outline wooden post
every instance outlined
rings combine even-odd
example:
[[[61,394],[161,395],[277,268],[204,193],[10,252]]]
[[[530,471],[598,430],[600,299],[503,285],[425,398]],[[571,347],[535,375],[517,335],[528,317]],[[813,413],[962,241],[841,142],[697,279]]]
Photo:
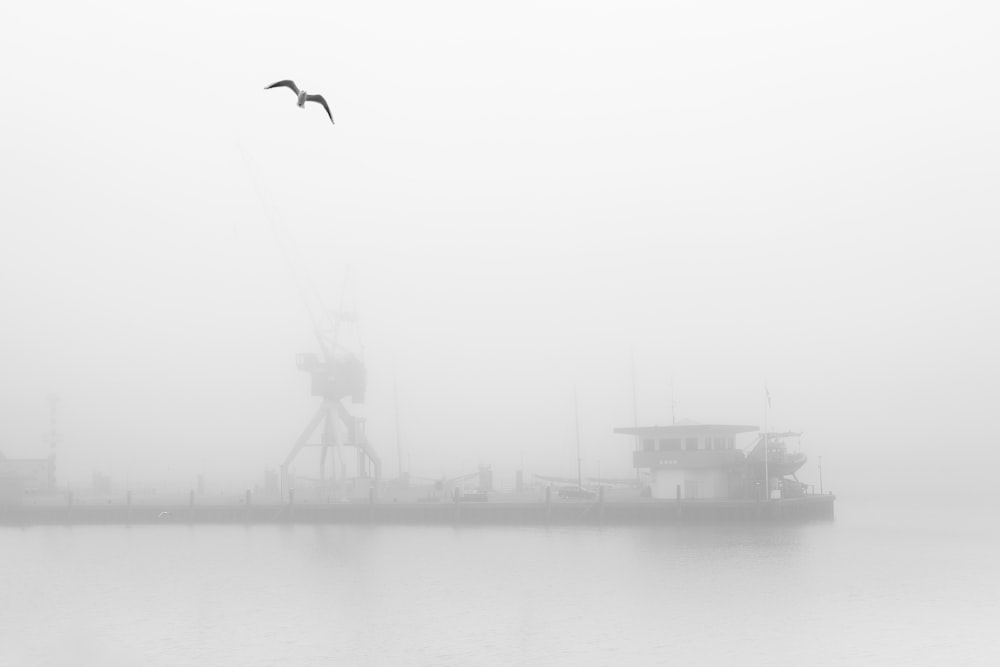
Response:
[[[550,522],[551,514],[551,486],[546,486],[545,495],[545,503],[546,507],[545,512],[546,523]]]

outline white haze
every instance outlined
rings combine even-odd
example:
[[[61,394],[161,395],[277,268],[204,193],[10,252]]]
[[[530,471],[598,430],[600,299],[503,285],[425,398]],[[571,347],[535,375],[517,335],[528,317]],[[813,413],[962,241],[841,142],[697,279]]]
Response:
[[[639,422],[664,424],[675,415],[707,422],[763,424],[765,383],[773,398],[770,426],[803,431],[802,448],[812,459],[799,477],[816,483],[815,461],[822,455],[827,487],[861,496],[894,490],[982,492],[998,463],[992,419],[998,399],[998,125],[996,9],[977,3],[495,3],[171,3],[143,12],[133,3],[8,3],[0,12],[2,140],[0,218],[0,453],[24,457],[47,456],[48,393],[60,396],[59,483],[86,487],[93,470],[110,473],[117,486],[187,489],[200,472],[217,488],[242,489],[279,464],[316,406],[293,355],[317,347],[289,265],[311,276],[323,300],[336,306],[349,271],[369,371],[368,431],[392,477],[396,471],[393,376],[398,384],[401,445],[415,475],[459,474],[491,462],[503,487],[522,463],[528,473],[575,473],[574,389],[579,399],[584,474],[629,475],[632,441],[611,431],[633,421],[630,358],[634,356]],[[290,91],[262,89],[282,77],[328,97],[337,125],[313,104],[298,110]]]

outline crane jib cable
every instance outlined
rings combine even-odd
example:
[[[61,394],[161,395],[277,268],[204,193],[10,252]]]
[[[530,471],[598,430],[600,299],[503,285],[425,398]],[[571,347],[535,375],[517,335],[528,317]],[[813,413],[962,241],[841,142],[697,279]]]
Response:
[[[329,315],[329,310],[316,290],[314,282],[304,262],[296,262],[292,256],[295,252],[296,246],[290,232],[279,224],[265,197],[250,159],[241,144],[237,143],[245,167],[249,173],[251,187],[259,203],[284,260],[286,267],[291,275],[299,297],[318,337],[324,329],[324,324],[321,320],[322,315],[317,315],[317,307],[309,301],[311,296],[318,304],[318,311],[324,315]]]

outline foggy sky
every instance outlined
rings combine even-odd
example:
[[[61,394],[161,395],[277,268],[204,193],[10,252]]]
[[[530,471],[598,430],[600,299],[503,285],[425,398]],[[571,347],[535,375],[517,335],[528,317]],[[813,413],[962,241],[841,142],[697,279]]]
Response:
[[[522,459],[529,473],[570,474],[575,470],[573,391],[578,392],[585,474],[629,475],[631,442],[611,429],[632,424],[632,356],[640,424],[670,423],[671,413],[703,422],[764,424],[764,384],[772,393],[771,426],[805,432],[801,447],[812,459],[799,478],[814,482],[816,456],[842,488],[875,489],[884,484],[984,482],[996,462],[992,416],[999,397],[996,231],[998,167],[997,12],[976,4],[851,2],[809,9],[798,3],[505,3],[486,9],[466,3],[172,3],[157,12],[136,12],[129,2],[15,4],[0,11],[0,58],[9,65],[1,92],[0,305],[0,452],[12,456],[46,456],[47,394],[60,395],[59,483],[85,485],[94,470],[134,485],[187,488],[198,472],[239,489],[279,464],[316,406],[294,354],[316,348],[292,271],[311,276],[323,301],[336,306],[349,269],[369,374],[368,431],[391,477],[396,471],[393,376],[398,383],[401,442],[415,475],[457,475],[489,462],[507,487]],[[333,128],[319,106],[298,110],[289,91],[262,88],[285,77],[327,97],[337,123]]]

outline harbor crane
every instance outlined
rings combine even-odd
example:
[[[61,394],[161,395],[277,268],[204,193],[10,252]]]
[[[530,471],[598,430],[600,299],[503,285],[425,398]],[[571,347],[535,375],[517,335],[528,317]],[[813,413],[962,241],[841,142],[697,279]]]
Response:
[[[348,349],[341,341],[341,331],[344,326],[357,326],[357,313],[342,308],[332,313],[321,305],[316,306],[302,293],[313,326],[320,353],[298,353],[296,361],[299,370],[309,374],[311,379],[311,395],[320,398],[320,405],[290,450],[280,469],[281,496],[288,498],[293,483],[289,473],[289,467],[304,448],[312,446],[320,448],[319,483],[321,488],[336,488],[347,480],[347,468],[344,457],[344,447],[355,448],[357,453],[357,477],[371,479],[373,493],[377,496],[382,474],[381,459],[365,434],[365,419],[351,412],[346,402],[348,398],[352,404],[364,404],[366,388],[366,369],[360,353]],[[330,478],[328,483],[326,461],[329,454],[332,461]],[[318,430],[320,442],[309,442]]]
[[[344,309],[342,296],[340,309],[333,313],[325,306],[309,276],[305,264],[297,259],[296,247],[290,234],[273,215],[248,158],[244,153],[244,160],[251,177],[251,184],[266,217],[312,323],[314,334],[319,346],[319,352],[297,354],[297,368],[311,376],[311,394],[320,399],[320,405],[292,447],[280,468],[279,486],[282,497],[290,500],[294,482],[288,470],[305,447],[315,446],[320,448],[318,481],[321,489],[335,488],[347,478],[347,467],[344,461],[344,447],[352,447],[357,449],[357,476],[374,480],[370,491],[377,495],[382,476],[382,466],[380,458],[365,434],[365,419],[353,413],[344,402],[349,397],[354,405],[365,401],[366,375],[359,335],[356,353],[343,344],[340,336],[343,325],[353,325],[357,330],[357,314]],[[268,87],[289,86],[300,96],[299,101],[319,101],[329,113],[328,106],[322,96],[306,95],[288,79]],[[326,480],[326,458],[332,453],[331,483]],[[320,434],[319,443],[309,441],[318,430]]]

